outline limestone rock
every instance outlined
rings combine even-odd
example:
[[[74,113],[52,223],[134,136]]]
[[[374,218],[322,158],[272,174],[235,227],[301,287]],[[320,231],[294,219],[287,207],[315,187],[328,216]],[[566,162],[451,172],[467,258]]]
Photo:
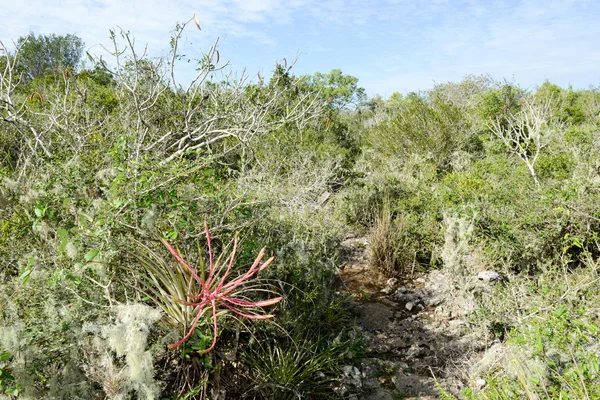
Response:
[[[478,275],[478,279],[487,282],[492,282],[497,281],[502,279],[502,275],[497,272],[489,270],[485,270],[487,271],[481,271]]]

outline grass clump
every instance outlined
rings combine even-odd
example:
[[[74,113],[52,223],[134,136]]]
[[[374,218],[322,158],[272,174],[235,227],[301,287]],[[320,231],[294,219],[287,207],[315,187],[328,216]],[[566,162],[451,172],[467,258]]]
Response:
[[[404,218],[400,215],[394,216],[390,207],[389,200],[384,200],[383,206],[368,237],[370,248],[370,261],[371,265],[384,275],[390,277],[396,277],[409,271],[416,256],[415,252],[411,245],[411,241],[406,232],[407,227]]]

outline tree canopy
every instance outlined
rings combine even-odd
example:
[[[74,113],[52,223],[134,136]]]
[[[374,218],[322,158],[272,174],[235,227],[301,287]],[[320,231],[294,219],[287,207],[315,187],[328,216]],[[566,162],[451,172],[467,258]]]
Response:
[[[305,83],[312,89],[320,91],[321,95],[333,109],[342,109],[352,105],[356,107],[366,100],[366,96],[364,88],[358,87],[358,78],[350,75],[344,75],[340,69],[334,69],[328,73],[322,73],[318,72],[313,75],[305,77]]]
[[[61,67],[76,70],[82,54],[84,46],[84,42],[74,34],[60,35],[53,34],[36,36],[33,32],[28,35],[19,38],[17,43],[20,49],[19,55],[20,59],[20,64],[24,71],[26,76],[31,79]]]

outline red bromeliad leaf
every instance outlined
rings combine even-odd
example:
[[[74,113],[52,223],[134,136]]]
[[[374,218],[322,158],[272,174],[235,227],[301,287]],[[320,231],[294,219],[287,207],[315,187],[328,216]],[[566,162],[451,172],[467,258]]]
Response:
[[[193,268],[192,268],[186,263],[178,252],[178,251],[173,248],[166,240],[162,239],[161,240],[162,242],[176,259],[177,259],[179,263],[186,267],[192,274],[198,283],[201,283],[203,287],[204,285],[201,279],[197,274]]]
[[[169,345],[168,344],[168,348],[172,348],[170,349],[176,348],[183,344],[192,334],[193,333],[198,322],[203,313],[199,311],[197,315],[194,319],[192,323],[192,327],[186,335],[179,341],[173,344]]]
[[[261,301],[253,302],[245,300],[236,299],[224,298],[224,300],[230,303],[238,306],[247,307],[262,307],[267,306],[274,305],[280,302],[284,298],[280,297],[276,297],[278,298],[269,299]]]
[[[236,236],[233,249],[230,255],[225,261],[227,267],[223,273],[224,264],[217,267],[213,264],[213,257],[211,239],[207,223],[205,221],[205,230],[209,255],[209,270],[207,279],[203,280],[189,264],[185,262],[177,250],[165,240],[161,240],[172,255],[176,258],[178,262],[191,272],[194,279],[201,287],[200,294],[196,295],[186,294],[190,301],[169,296],[176,303],[197,308],[197,314],[192,322],[189,330],[185,336],[177,342],[168,346],[170,348],[176,348],[183,344],[194,332],[199,321],[207,307],[212,308],[213,340],[211,346],[199,353],[205,353],[210,351],[215,347],[218,334],[218,326],[217,309],[220,305],[227,310],[248,319],[261,320],[273,318],[273,314],[260,314],[262,307],[275,305],[281,301],[283,297],[278,297],[254,302],[243,298],[228,297],[233,291],[239,288],[249,280],[270,265],[274,258],[272,257],[261,265],[260,263],[265,253],[265,247],[261,250],[251,267],[241,276],[231,281],[226,283],[232,268],[238,244]],[[251,313],[243,312],[237,308],[250,309]],[[239,289],[242,294],[244,289]]]
[[[197,303],[186,301],[176,298],[172,296],[169,296],[170,299],[180,304],[188,306],[197,306],[200,304],[198,303]],[[196,297],[200,297],[202,296],[198,296]]]
[[[199,351],[200,355],[211,351],[215,347],[218,333],[218,329],[216,311],[216,306],[213,300],[212,304],[213,316],[213,341],[210,347],[206,349],[202,350]]]

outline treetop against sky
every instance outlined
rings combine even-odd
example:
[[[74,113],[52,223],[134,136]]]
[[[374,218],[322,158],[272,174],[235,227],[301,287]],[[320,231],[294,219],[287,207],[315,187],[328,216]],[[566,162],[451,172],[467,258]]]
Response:
[[[83,39],[90,53],[103,53],[101,45],[110,46],[109,29],[119,27],[132,33],[141,49],[147,44],[149,56],[166,55],[169,49],[169,35],[177,22],[184,22],[196,13],[203,31],[186,30],[182,52],[189,57],[201,57],[200,49],[207,50],[217,37],[221,38],[220,53],[235,71],[245,69],[252,75],[270,76],[276,61],[299,59],[293,70],[297,74],[310,74],[339,68],[346,74],[356,76],[369,95],[379,94],[387,96],[396,91],[403,92],[430,88],[436,83],[459,80],[466,75],[489,73],[495,78],[513,80],[527,88],[539,85],[546,79],[562,86],[573,85],[576,89],[599,84],[600,46],[596,40],[600,35],[600,3],[592,0],[553,1],[517,0],[468,1],[448,0],[399,1],[395,0],[290,0],[286,1],[268,0],[181,0],[176,3],[153,0],[31,0],[26,3],[3,1],[0,38],[6,45],[31,31],[37,34],[75,34]]]

